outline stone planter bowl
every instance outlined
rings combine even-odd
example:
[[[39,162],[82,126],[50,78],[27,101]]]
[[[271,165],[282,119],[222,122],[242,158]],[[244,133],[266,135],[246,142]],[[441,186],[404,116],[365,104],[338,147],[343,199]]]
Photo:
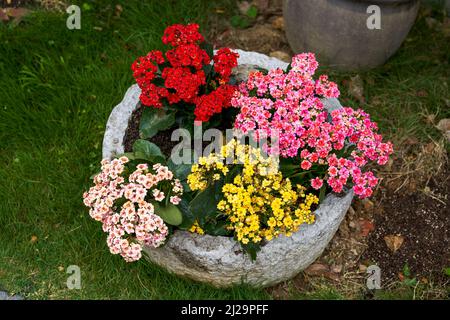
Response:
[[[217,287],[225,287],[244,283],[257,287],[263,287],[273,285],[291,278],[310,265],[323,251],[337,230],[351,203],[353,196],[353,192],[349,192],[342,197],[330,194],[324,200],[316,211],[316,222],[311,225],[304,225],[290,237],[281,236],[269,242],[258,253],[256,261],[252,262],[249,256],[241,250],[240,244],[231,238],[221,236],[199,235],[177,229],[164,246],[157,248],[144,247],[146,255],[150,261],[178,275],[198,281],[205,282]],[[140,89],[134,84],[127,92],[122,102],[114,108],[108,120],[103,143],[103,158],[112,158],[124,152],[123,139],[132,113],[138,105]],[[235,50],[240,54],[239,65],[252,64],[268,69],[279,67],[285,69],[288,64],[276,59],[258,53]],[[332,109],[341,107],[336,98],[324,101],[327,108]]]
[[[406,37],[414,22],[420,5],[419,0],[285,0],[283,10],[287,39],[294,52],[315,52],[322,63],[336,69],[347,70],[369,69],[384,64],[398,49]],[[367,20],[373,13],[366,13],[369,5],[376,5],[380,7],[381,15],[381,29],[368,29]]]

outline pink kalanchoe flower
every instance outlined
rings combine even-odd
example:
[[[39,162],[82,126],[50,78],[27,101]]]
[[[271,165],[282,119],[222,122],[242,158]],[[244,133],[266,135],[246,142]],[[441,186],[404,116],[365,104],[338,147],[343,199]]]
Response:
[[[296,55],[292,59],[291,66],[291,70],[307,77],[311,77],[315,72],[318,67],[318,63],[313,53],[304,53]]]
[[[340,93],[336,83],[328,81],[328,76],[326,75],[321,75],[316,83],[316,89],[315,87],[316,94],[323,96],[327,98],[334,98],[338,97]]]
[[[303,160],[301,163],[301,168],[304,170],[308,170],[310,169],[312,165],[311,162],[307,161],[308,160]]]
[[[323,185],[323,180],[318,177],[317,177],[313,179],[311,179],[311,184],[312,188],[316,189],[316,190],[320,189]]]
[[[337,85],[329,80],[327,75],[322,75],[315,81],[313,77],[318,65],[314,55],[309,52],[293,56],[289,71],[274,69],[265,74],[259,71],[250,74],[247,81],[239,85],[239,89],[231,100],[232,106],[241,109],[235,120],[234,127],[243,134],[247,134],[257,141],[271,137],[277,144],[262,143],[265,152],[287,158],[292,158],[304,170],[318,170],[319,178],[327,182],[334,192],[341,192],[344,188],[353,186],[356,194],[361,197],[368,197],[378,181],[373,175],[369,178],[361,169],[369,163],[374,162],[380,165],[386,164],[392,151],[392,144],[383,142],[376,123],[370,120],[370,116],[362,110],[356,110],[346,107],[329,112],[325,110],[321,99],[339,97],[339,91]]]

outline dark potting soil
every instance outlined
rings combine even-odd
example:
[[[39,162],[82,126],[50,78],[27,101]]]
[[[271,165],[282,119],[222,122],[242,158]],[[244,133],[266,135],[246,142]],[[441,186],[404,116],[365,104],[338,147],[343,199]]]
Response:
[[[448,165],[440,174],[430,180],[428,184],[429,191],[425,193],[419,191],[412,194],[386,192],[380,202],[382,209],[380,213],[375,215],[375,231],[369,236],[368,247],[362,258],[376,263],[381,269],[382,280],[387,281],[399,280],[399,273],[402,273],[404,266],[408,265],[412,277],[431,277],[440,282],[448,281],[443,270],[450,266],[450,169]],[[384,239],[386,235],[399,235],[404,237],[404,242],[397,251],[393,252],[388,248]]]
[[[139,126],[143,111],[145,107],[140,106],[133,112],[129,122],[128,127],[125,133],[124,140],[124,146],[125,152],[131,152],[134,142],[140,138],[139,133]],[[147,140],[151,141],[158,146],[161,150],[164,155],[169,156],[174,146],[175,146],[180,142],[176,141],[171,141],[171,136],[173,129],[169,129],[159,132],[153,137]]]
[[[135,110],[134,110],[128,124],[128,126],[125,132],[124,139],[124,151],[127,152],[131,152],[132,150],[133,143],[138,139],[139,139],[139,125],[143,110],[140,106]]]

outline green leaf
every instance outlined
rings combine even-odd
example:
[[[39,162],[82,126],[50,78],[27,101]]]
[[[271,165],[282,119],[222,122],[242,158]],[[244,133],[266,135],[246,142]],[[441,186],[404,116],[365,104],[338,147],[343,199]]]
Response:
[[[159,147],[155,144],[149,141],[141,139],[139,139],[134,142],[133,147],[133,151],[136,152],[140,152],[148,156],[163,156],[163,155]]]
[[[290,73],[289,72],[292,68],[291,64],[290,62],[286,69],[286,73]]]
[[[144,139],[148,139],[156,135],[160,131],[168,129],[175,124],[175,112],[166,113],[163,110],[150,107],[145,107],[141,118],[139,130],[140,130],[140,137]]]
[[[243,16],[235,15],[230,18],[230,22],[233,27],[236,28],[244,29],[249,27],[251,24],[248,18]]]
[[[188,175],[190,174],[192,165],[190,164],[174,164],[171,158],[170,158],[168,162],[168,166],[169,168],[173,173],[175,177],[182,181],[186,180]]]
[[[326,195],[326,184],[324,183],[321,188],[319,194],[319,203],[323,203],[322,202],[324,199]]]
[[[242,244],[241,242],[241,245],[245,252],[247,252],[250,256],[251,260],[254,261],[256,260],[257,252],[261,250],[261,246],[259,244],[255,244],[255,243],[250,242],[247,244]]]
[[[257,17],[258,13],[258,10],[256,6],[252,5],[247,11],[246,14],[248,17],[253,19]]]
[[[444,273],[445,275],[450,277],[450,267],[446,267],[448,268],[444,268]]]
[[[202,69],[203,69],[204,72],[206,77],[208,77],[208,76],[212,70],[213,68],[214,67],[210,64],[206,64],[208,65],[204,65]]]
[[[406,285],[411,287],[415,287],[417,283],[417,279],[415,278],[411,279],[406,279],[402,282]]]
[[[153,203],[155,209],[155,213],[161,217],[165,222],[171,225],[177,226],[181,224],[183,220],[183,216],[179,208],[171,203],[169,203],[165,206],[163,206],[158,203]]]
[[[182,222],[178,227],[181,229],[188,229],[193,225],[195,221],[195,217],[189,207],[189,203],[186,199],[182,199],[178,206],[178,207],[181,212],[183,217]]]
[[[218,221],[214,223],[206,223],[203,228],[205,232],[205,233],[216,236],[226,236],[230,233],[226,228],[226,227],[228,224],[227,222],[222,220],[223,221]]]
[[[186,112],[176,112],[176,117],[175,121],[177,125],[181,128],[185,129],[189,131],[191,138],[194,134],[194,121],[195,117],[193,112],[194,108],[195,107],[189,108],[191,107],[187,105],[183,107]]]
[[[156,86],[163,87],[164,87],[165,83],[165,80],[163,78],[157,77],[154,79],[153,79],[152,83],[156,85]]]
[[[160,64],[158,64],[158,70],[159,74],[161,74],[163,70],[167,67],[171,67],[171,64],[167,61],[164,62]],[[161,79],[163,78],[158,78]],[[155,78],[154,80],[156,80]]]
[[[217,205],[221,198],[222,194],[221,190],[223,185],[223,181],[219,180],[205,189],[205,190],[197,194],[197,196],[191,201],[189,206],[191,211],[201,224],[209,217],[215,217],[217,213]]]
[[[405,277],[410,277],[411,275],[410,269],[408,265],[409,264],[405,264],[403,268],[403,272],[402,272]]]
[[[192,191],[189,186],[187,182],[185,181],[181,181],[181,185],[182,183],[184,193],[187,193]]]
[[[301,169],[299,165],[294,163],[290,160],[283,158],[279,160],[281,161],[280,162],[279,167],[282,174],[284,178],[286,178],[290,177]]]
[[[280,164],[280,170],[286,169],[299,169],[300,167],[300,165],[298,164],[294,164],[290,162],[288,162],[284,159],[281,159]]]
[[[225,177],[225,183],[232,183],[234,180],[234,178],[242,173],[243,166],[241,165],[237,165],[233,166]]]
[[[297,172],[291,175],[285,177],[293,178],[300,177],[302,177],[310,172],[312,170],[307,170],[309,171],[303,171]]]
[[[101,173],[100,172],[99,170],[98,172],[97,172],[93,174],[88,178],[91,180],[93,180],[95,176],[96,176]]]
[[[148,160],[154,163],[163,163],[165,162],[165,158],[160,149],[157,145],[149,141],[141,139],[137,139],[133,145],[134,160],[135,159],[143,159]]]
[[[88,3],[86,3],[86,2],[82,4],[82,7],[84,11],[90,11],[92,10],[92,6]]]
[[[200,45],[201,49],[205,50],[208,55],[211,58],[209,59],[213,59],[214,53],[213,47],[210,43],[204,42]]]

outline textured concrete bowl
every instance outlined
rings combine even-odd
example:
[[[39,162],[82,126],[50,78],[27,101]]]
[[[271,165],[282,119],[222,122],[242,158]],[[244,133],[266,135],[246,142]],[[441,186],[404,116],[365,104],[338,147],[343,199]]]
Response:
[[[270,286],[291,278],[310,265],[323,251],[337,230],[349,207],[354,194],[350,192],[342,197],[330,194],[326,197],[315,212],[316,220],[314,224],[301,226],[299,230],[290,237],[281,236],[269,242],[258,253],[256,261],[252,261],[247,254],[243,252],[239,244],[231,238],[227,237],[193,234],[185,231],[177,230],[164,246],[156,249],[148,247],[144,248],[149,260],[178,275],[198,281],[206,282],[218,287],[224,287],[243,283],[258,287]],[[114,108],[108,120],[103,143],[103,158],[112,158],[124,152],[123,140],[130,116],[138,105],[140,90],[135,84],[127,92],[122,102]],[[279,67],[285,69],[287,64],[277,59],[268,57],[258,53],[237,50],[240,55],[239,62],[240,66],[249,64],[256,65],[267,69]],[[328,109],[341,108],[339,102],[335,99],[323,101]]]
[[[284,0],[283,14],[286,27],[286,35],[289,43],[294,52],[313,52],[317,54],[322,64],[341,70],[369,69],[384,64],[398,49],[406,37],[415,20],[420,4],[419,0]],[[380,29],[368,29],[367,22],[372,13],[367,13],[369,5],[377,5],[380,9]]]

